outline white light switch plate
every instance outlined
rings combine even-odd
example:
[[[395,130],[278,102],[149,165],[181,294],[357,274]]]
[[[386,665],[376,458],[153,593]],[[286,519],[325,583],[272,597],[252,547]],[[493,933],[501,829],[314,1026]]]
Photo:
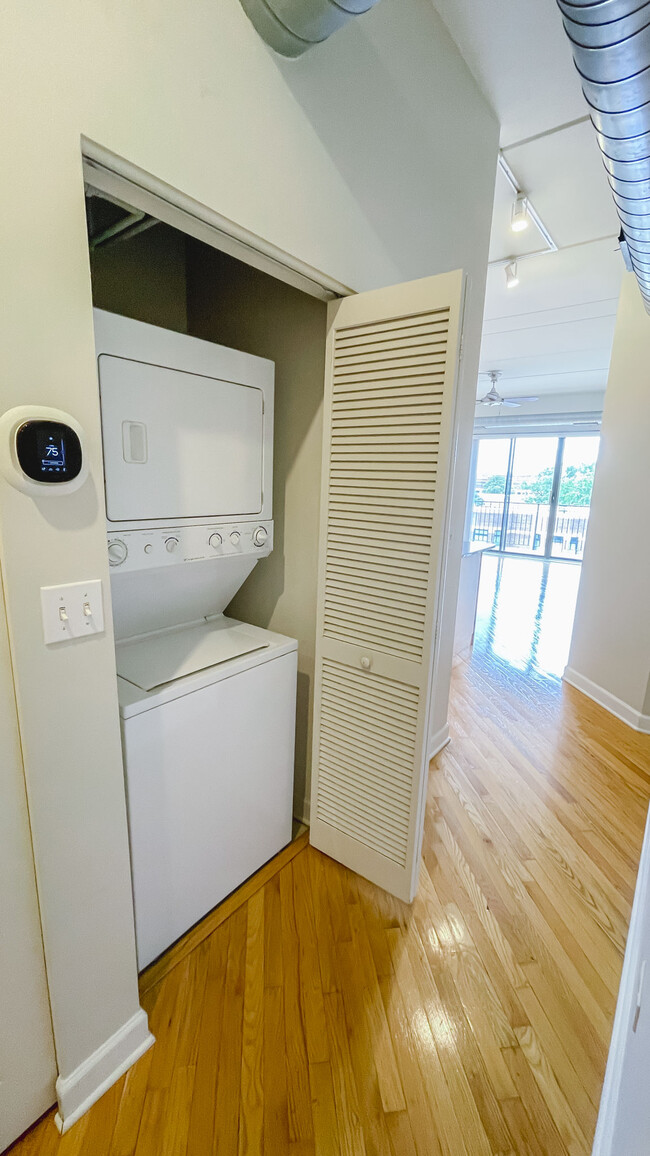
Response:
[[[58,643],[104,631],[102,580],[97,579],[58,586],[41,587],[41,598],[44,638],[46,644]]]

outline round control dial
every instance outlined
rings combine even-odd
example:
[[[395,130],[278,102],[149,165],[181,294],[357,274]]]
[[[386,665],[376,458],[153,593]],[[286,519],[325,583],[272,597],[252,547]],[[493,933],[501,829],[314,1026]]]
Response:
[[[259,526],[253,533],[253,542],[255,546],[260,547],[264,545],[268,537],[268,533],[265,527]]]
[[[108,542],[108,552],[109,564],[112,566],[118,566],[124,562],[128,554],[128,549],[126,543],[119,539],[114,539]]]
[[[218,533],[215,532],[210,535],[208,540],[208,544],[214,549],[218,549],[222,545],[223,541],[222,536]]]
[[[235,530],[235,531],[231,532],[230,536],[230,540],[233,545],[237,545],[239,542],[241,537],[240,532]]]
[[[176,550],[179,544],[179,540],[175,537],[170,537],[165,540],[165,545],[167,552],[172,553]]]

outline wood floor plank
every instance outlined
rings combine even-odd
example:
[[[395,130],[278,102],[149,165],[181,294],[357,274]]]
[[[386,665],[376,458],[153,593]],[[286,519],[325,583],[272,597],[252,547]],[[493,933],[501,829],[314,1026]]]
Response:
[[[126,1074],[121,1097],[116,1113],[115,1126],[112,1133],[109,1156],[132,1156],[134,1151],[141,1120],[143,1108],[149,1080],[149,1076],[154,1050],[150,1048]]]
[[[314,1126],[315,1148],[316,1156],[338,1156],[340,1149],[339,1136],[331,1068],[329,1061],[310,1064],[310,1081]]]
[[[295,924],[299,943],[299,967],[300,1001],[309,1063],[328,1062],[330,1057],[324,1006],[321,972],[311,893],[308,852],[294,860],[293,870]]]
[[[576,1120],[574,1113],[558,1083],[549,1061],[532,1028],[522,1028],[517,1033],[520,1049],[539,1088],[555,1127],[560,1135],[570,1156],[587,1156],[588,1144]],[[519,1059],[516,1048],[513,1055]],[[525,1070],[523,1062],[519,1066]]]
[[[358,997],[360,1016],[367,1028],[368,1060],[375,1068],[384,1113],[404,1111],[405,1107],[404,1094],[379,986],[379,979],[367,931],[367,924],[360,907],[350,907],[350,918],[352,938],[347,955],[342,955],[348,977],[352,978],[351,988]],[[344,952],[348,945],[341,945]]]
[[[371,1029],[366,1009],[368,994],[363,982],[363,975],[358,963],[353,943],[340,945],[341,962],[352,981],[344,984],[342,994],[349,1049],[351,1076],[355,1084],[360,1123],[366,1151],[381,1156],[392,1156],[390,1138],[383,1108],[378,1072],[380,1056],[375,1052]]]
[[[418,932],[408,935],[409,956],[431,1026],[437,1028],[434,1033],[445,1079],[450,1091],[453,1110],[459,1126],[468,1132],[470,1151],[480,1151],[484,1132],[494,1152],[509,1148],[510,1140],[499,1105],[499,1093],[514,1091],[507,1072],[503,1075],[504,1062],[497,1046],[490,1047],[488,1062],[484,1060],[474,1027],[463,1006],[453,975],[456,960],[454,954],[446,964],[435,954],[429,959],[429,943],[423,942]],[[492,1062],[499,1066],[496,1072],[492,1067]]]
[[[567,1150],[559,1130],[537,1085],[523,1052],[518,1048],[504,1049],[504,1056],[519,1091],[518,1101],[524,1106],[524,1110],[532,1126],[532,1131],[545,1156],[567,1156]],[[517,1143],[518,1136],[516,1129],[513,1133],[515,1140],[515,1151],[519,1150]],[[516,1104],[517,1100],[505,1102],[506,1112],[508,1104]]]
[[[490,1144],[468,1084],[454,1038],[454,1028],[444,1014],[440,995],[431,978],[427,978],[420,947],[411,936],[397,930],[387,932],[391,949],[396,979],[407,1014],[419,1025],[415,1035],[416,1053],[426,1094],[432,1101],[441,1148],[445,1156],[487,1154],[491,1152]]]
[[[199,1029],[196,1062],[196,1069],[191,1108],[187,1150],[188,1156],[201,1156],[212,1151],[213,1147],[217,1074],[220,1043],[224,1014],[224,1003],[231,924],[227,922],[218,927],[210,937],[208,967],[204,999]]]
[[[286,1066],[284,1060],[286,1053],[286,1043],[284,1009],[284,994],[282,986],[274,986],[264,989],[264,1048],[263,1091],[264,1117],[263,1148],[264,1156],[287,1156],[290,1150]]]
[[[417,1023],[412,1020],[402,998],[398,984],[383,977],[380,983],[387,1019],[394,1044],[397,1062],[400,1070],[412,1135],[418,1156],[441,1156],[441,1148],[438,1133],[438,1122],[434,1114],[433,1100],[427,1094],[420,1067],[416,1039]]]
[[[292,1143],[303,1141],[313,1146],[313,1121],[312,1117],[307,1048],[301,1004],[300,969],[300,949],[295,914],[293,868],[290,864],[280,875],[285,1031],[285,1062],[289,1127],[289,1136]]]
[[[324,995],[324,1001],[332,1060],[333,1089],[338,1127],[341,1156],[365,1156],[367,1151],[361,1123],[357,1089],[350,1054],[349,1042],[342,996],[337,991]]]
[[[532,1026],[548,1060],[569,1102],[584,1135],[588,1137],[594,1132],[601,1084],[590,1079],[575,1047],[570,1045],[575,1042],[565,1038],[560,1025],[556,1027],[549,1018],[532,989],[526,988],[520,990],[520,997],[525,1004]]]
[[[263,1099],[264,989],[264,893],[259,891],[247,901],[247,922],[241,1074],[241,1087],[239,1113],[239,1156],[259,1156],[262,1150],[264,1111]]]
[[[247,922],[247,907],[242,905],[231,917],[225,983],[221,1032],[219,1043],[214,1123],[213,1150],[215,1155],[221,1151],[234,1153],[238,1152],[240,1114],[241,1074]]]

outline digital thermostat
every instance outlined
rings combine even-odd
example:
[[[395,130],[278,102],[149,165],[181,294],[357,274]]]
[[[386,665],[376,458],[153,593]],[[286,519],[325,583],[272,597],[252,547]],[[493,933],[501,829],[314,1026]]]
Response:
[[[26,406],[7,411],[0,419],[0,467],[6,480],[17,489],[33,495],[64,494],[79,489],[88,474],[84,459],[82,428],[69,414],[48,407]]]

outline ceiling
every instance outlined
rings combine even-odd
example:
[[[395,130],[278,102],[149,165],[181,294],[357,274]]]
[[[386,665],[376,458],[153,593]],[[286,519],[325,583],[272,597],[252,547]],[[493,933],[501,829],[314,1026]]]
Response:
[[[501,369],[499,392],[506,397],[535,394],[543,401],[546,395],[605,389],[612,342],[616,308],[624,266],[617,244],[618,220],[556,1],[553,0],[433,0],[501,123],[501,154],[520,188],[526,193],[558,250],[552,253],[532,222],[525,232],[514,235],[509,224],[514,192],[501,166],[497,174],[480,370]],[[519,285],[506,289],[504,264],[518,256]],[[479,377],[476,396],[482,396],[490,386],[487,377]]]

